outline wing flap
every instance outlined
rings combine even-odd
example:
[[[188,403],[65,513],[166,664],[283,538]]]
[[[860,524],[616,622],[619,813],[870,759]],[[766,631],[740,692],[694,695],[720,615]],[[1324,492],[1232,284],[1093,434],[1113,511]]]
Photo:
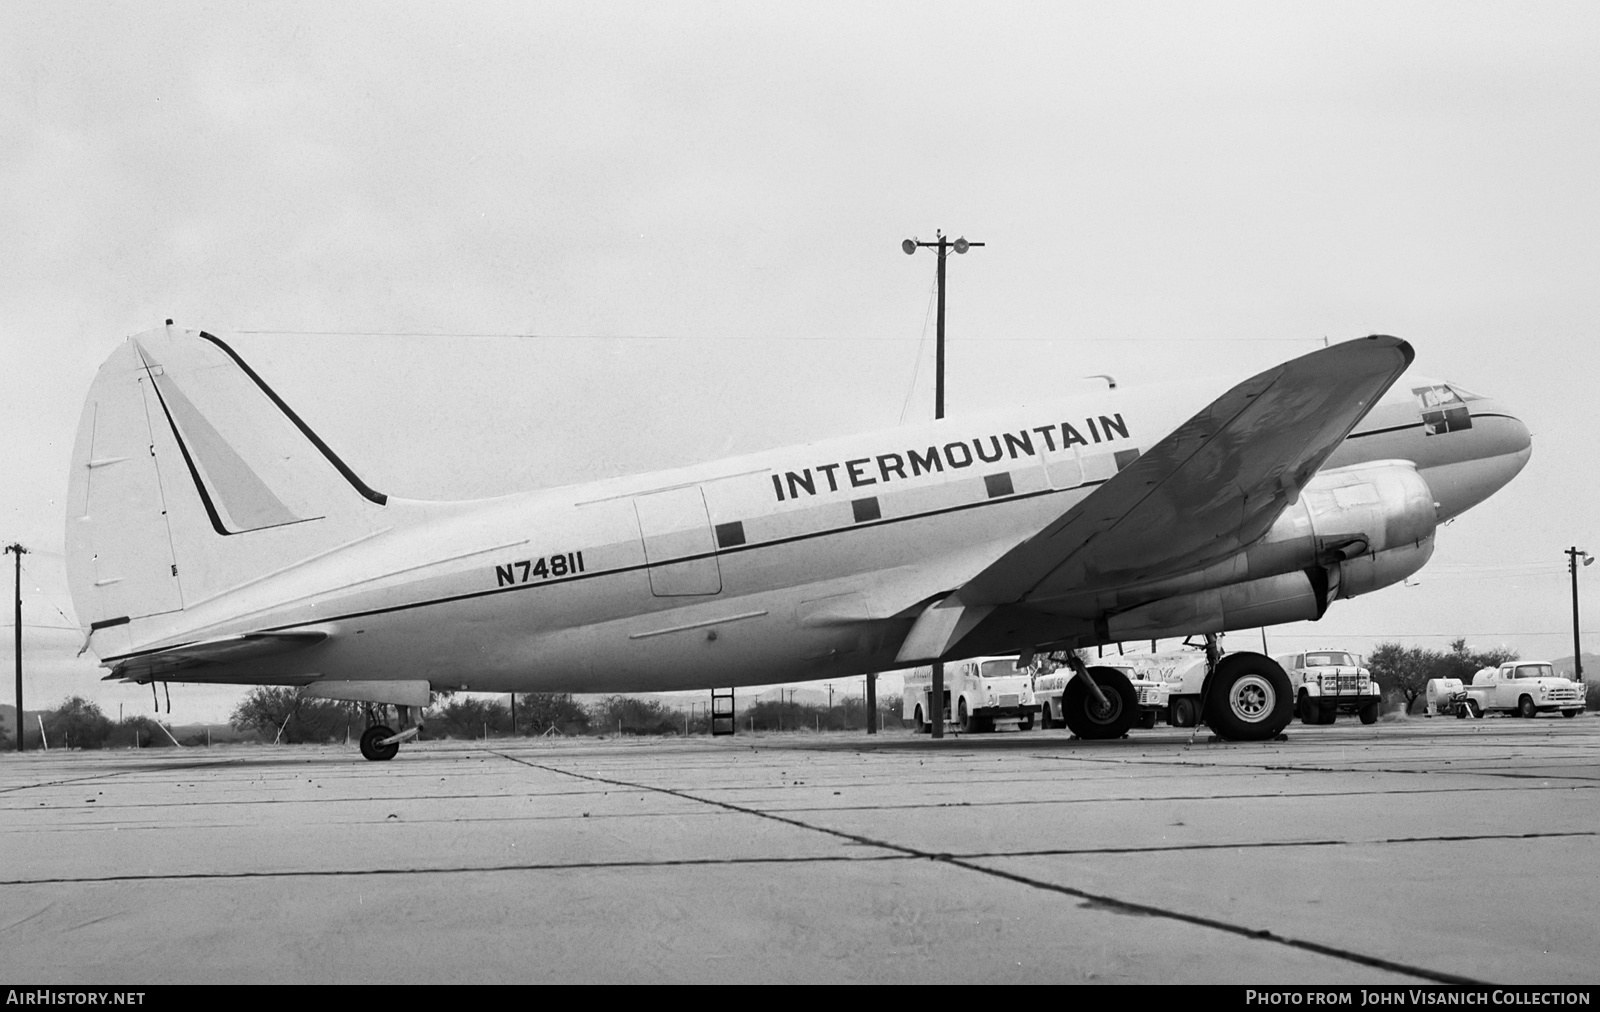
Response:
[[[1021,604],[1048,611],[1061,610],[1065,599],[1196,570],[1236,553],[1263,535],[1339,444],[1411,362],[1414,353],[1406,341],[1378,335],[1322,349],[1266,371],[1233,387],[1068,511],[962,586],[958,599],[967,606]]]

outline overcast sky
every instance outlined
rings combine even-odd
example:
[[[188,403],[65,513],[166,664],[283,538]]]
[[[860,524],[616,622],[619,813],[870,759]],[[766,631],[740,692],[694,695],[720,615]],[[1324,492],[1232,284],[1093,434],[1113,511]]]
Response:
[[[62,563],[64,487],[77,417],[95,370],[122,338],[168,319],[227,338],[374,488],[409,498],[471,498],[661,467],[930,416],[933,256],[905,257],[898,242],[944,229],[988,244],[950,263],[950,413],[1068,395],[1088,374],[1109,373],[1125,384],[1187,376],[1215,387],[1330,341],[1390,332],[1415,344],[1415,370],[1503,399],[1534,431],[1533,461],[1509,487],[1441,532],[1434,560],[1416,583],[1336,605],[1322,623],[1269,630],[1273,650],[1324,643],[1364,650],[1383,638],[1437,647],[1456,636],[1545,658],[1571,654],[1567,545],[1598,551],[1593,405],[1600,295],[1600,6],[1585,4],[680,3],[471,4],[0,3],[0,539],[24,543],[28,706],[53,704],[72,691],[148,709],[149,693],[99,685],[92,659],[77,660]],[[233,691],[173,686],[173,720],[226,717]],[[1600,569],[1587,570],[1586,649],[1600,645]]]

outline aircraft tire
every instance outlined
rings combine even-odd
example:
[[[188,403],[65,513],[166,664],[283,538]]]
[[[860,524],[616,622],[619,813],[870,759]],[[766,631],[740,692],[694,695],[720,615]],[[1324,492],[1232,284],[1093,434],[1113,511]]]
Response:
[[[1090,667],[1086,670],[1106,695],[1109,706],[1103,709],[1098,706],[1078,676],[1067,682],[1062,699],[1062,716],[1068,728],[1081,739],[1121,739],[1134,724],[1139,714],[1137,693],[1125,675],[1115,669],[1104,667]]]
[[[1226,655],[1218,664],[1207,690],[1206,723],[1223,739],[1237,741],[1258,741],[1269,740],[1279,735],[1293,718],[1295,696],[1287,676],[1279,665],[1264,655],[1248,653]]]
[[[364,731],[360,740],[360,749],[363,756],[369,761],[385,761],[391,759],[398,753],[400,744],[380,745],[379,742],[393,735],[393,731],[385,726],[371,726]]]

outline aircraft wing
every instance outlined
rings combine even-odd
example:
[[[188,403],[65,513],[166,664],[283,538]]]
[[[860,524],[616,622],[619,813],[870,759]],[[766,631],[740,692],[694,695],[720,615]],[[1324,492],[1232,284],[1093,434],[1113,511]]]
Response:
[[[327,633],[318,631],[275,633],[255,633],[220,637],[143,653],[118,661],[104,680],[120,679],[142,683],[157,680],[180,680],[171,677],[182,670],[184,681],[206,681],[191,670],[209,665],[251,660],[310,646],[326,639]]]
[[[1265,533],[1357,423],[1410,364],[1414,353],[1406,341],[1375,335],[1320,350],[1263,372],[1229,390],[1056,520],[988,566],[952,596],[974,614],[1009,603],[1049,612],[1055,600],[1196,570],[1240,551]]]

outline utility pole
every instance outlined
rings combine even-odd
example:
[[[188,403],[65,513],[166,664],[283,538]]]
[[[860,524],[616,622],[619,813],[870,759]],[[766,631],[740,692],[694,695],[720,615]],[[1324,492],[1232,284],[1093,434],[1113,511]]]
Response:
[[[1577,579],[1578,559],[1582,557],[1584,566],[1592,565],[1594,558],[1588,552],[1573,546],[1563,553],[1569,555],[1569,568],[1571,576],[1574,649],[1574,681],[1581,683],[1583,679],[1581,644],[1580,639],[1578,585]]]
[[[19,753],[23,751],[23,727],[22,639],[23,631],[21,594],[20,589],[20,567],[22,555],[28,552],[19,542],[4,547],[4,553],[15,553],[15,608],[14,612],[15,656],[15,695],[17,734],[16,749]]]
[[[984,246],[982,242],[968,242],[962,236],[951,242],[941,231],[936,231],[936,242],[922,242],[914,237],[903,241],[900,248],[908,255],[914,254],[919,247],[935,249],[937,257],[937,302],[935,388],[935,420],[943,419],[945,411],[945,302],[946,260],[950,250],[963,255],[969,248]],[[932,738],[942,738],[944,727],[944,684],[942,659],[935,659],[932,664],[931,688],[929,706]]]

